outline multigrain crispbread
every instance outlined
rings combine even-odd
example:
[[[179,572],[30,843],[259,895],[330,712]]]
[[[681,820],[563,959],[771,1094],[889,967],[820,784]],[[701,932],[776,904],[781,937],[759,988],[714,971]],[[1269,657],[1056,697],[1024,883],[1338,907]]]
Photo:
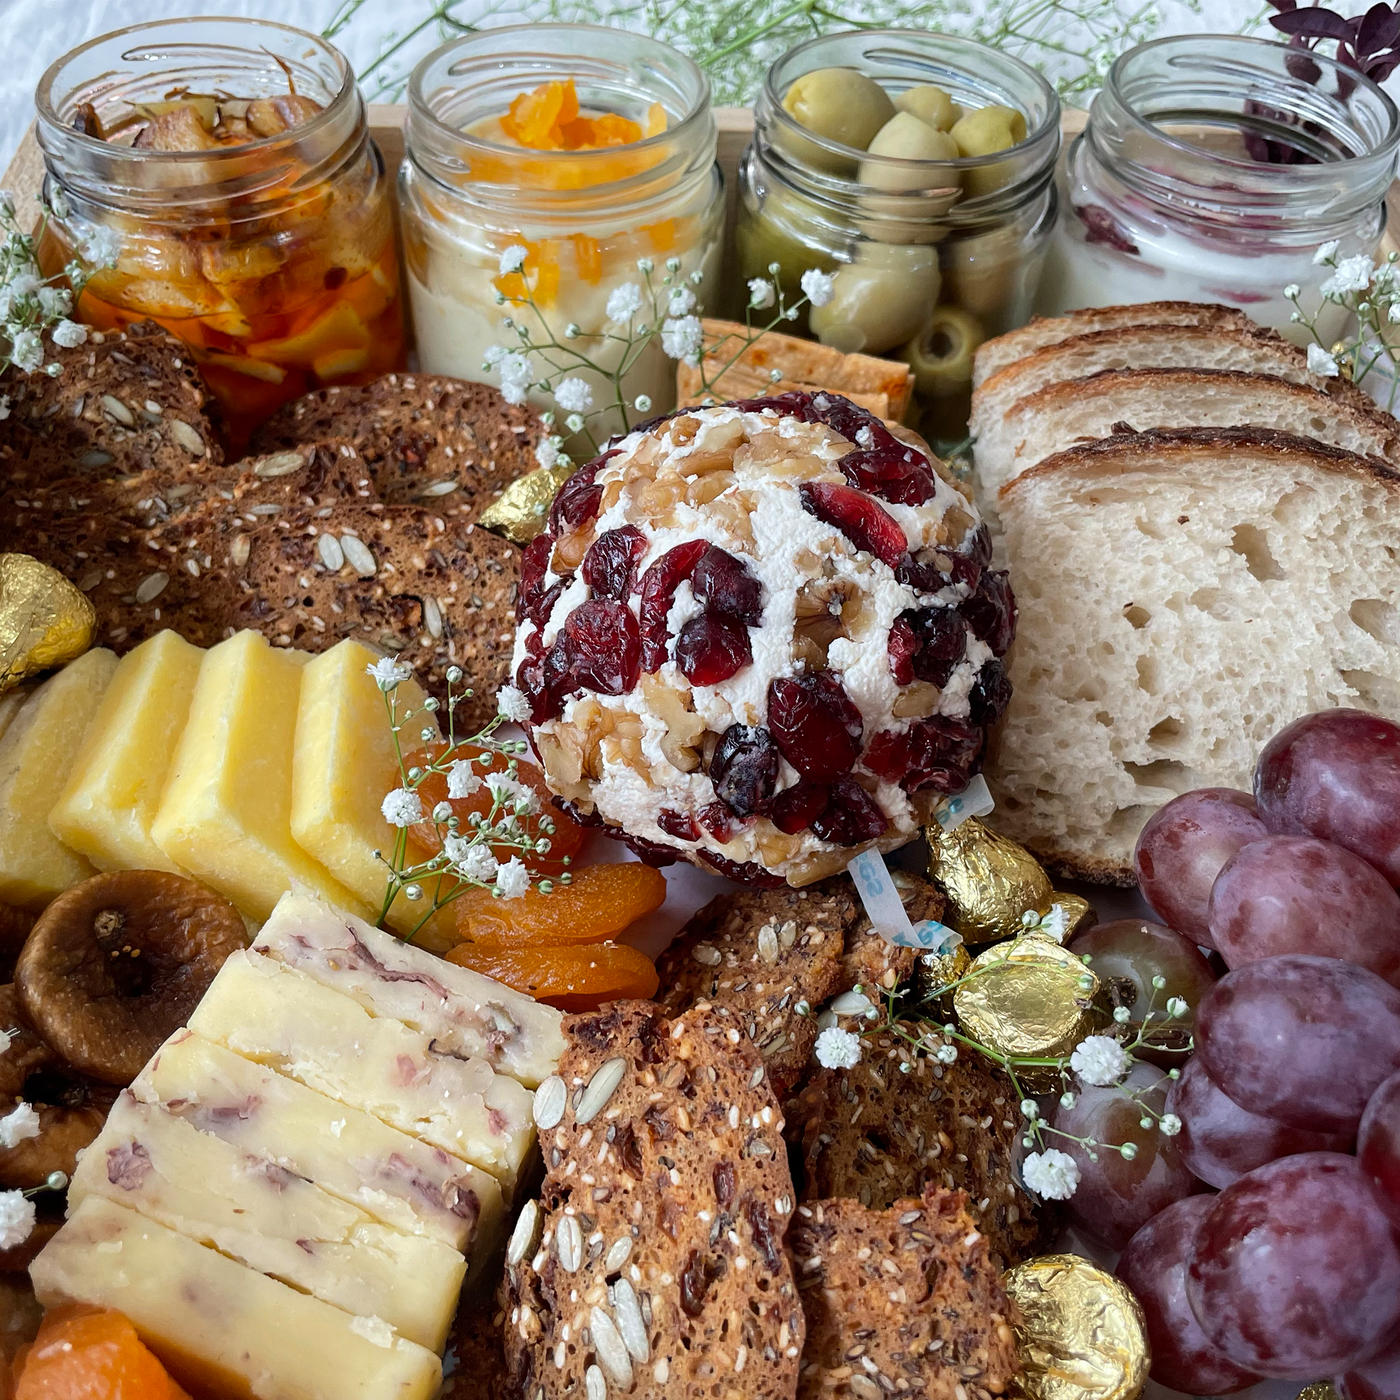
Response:
[[[795,1202],[779,1110],[756,1052],[727,1022],[697,1007],[672,1021],[650,1002],[621,1002],[565,1020],[567,1043],[556,1079],[540,1086],[535,1103],[546,1173],[540,1204],[527,1203],[509,1246],[502,1290],[506,1359],[515,1391],[534,1400],[594,1400],[611,1394],[641,1400],[777,1400],[794,1397],[805,1330],[792,1267],[782,1244]]]
[[[911,1041],[888,1030],[868,1039],[860,1063],[849,1069],[816,1069],[796,1100],[787,1103],[788,1138],[801,1146],[804,1171],[801,1199],[853,1198],[876,1210],[933,1186],[966,1191],[969,1211],[994,1255],[1007,1267],[1034,1253],[1045,1225],[1033,1201],[1019,1186],[1013,1169],[1019,1105],[1010,1080],[965,1048],[952,1064],[944,1065],[928,1053],[915,1053]],[[909,1023],[902,1028],[916,1040],[924,1027]]]
[[[894,947],[872,930],[848,877],[841,875],[802,889],[745,889],[717,897],[692,917],[658,961],[659,1002],[669,1015],[703,1003],[733,1021],[758,1048],[777,1093],[784,1094],[793,1086],[809,1062],[817,1032],[814,1014],[795,1009],[804,1000],[811,1009],[858,982],[872,989],[890,990],[912,972],[914,951]],[[938,917],[943,901],[929,882],[911,882],[907,901],[919,905],[912,918]]]
[[[95,479],[135,475],[149,468],[177,469],[195,461],[207,467],[222,461],[216,430],[217,412],[181,342],[147,321],[122,332],[92,333],[84,345],[65,349],[46,343],[45,356],[62,367],[60,375],[10,373],[0,380],[0,392],[9,402],[9,415],[0,434],[0,473],[11,490],[65,478]]]
[[[991,823],[1063,872],[1130,885],[1134,842],[1146,819],[1172,796],[1201,786],[1249,787],[1256,754],[1270,735],[1307,712],[1352,705],[1400,718],[1400,575],[1394,560],[1400,522],[1400,476],[1383,465],[1307,439],[1259,430],[1197,429],[1117,436],[1057,455],[1001,488],[999,506],[1021,620],[1010,667],[1014,696],[994,745],[987,777],[998,800]]]
[[[496,492],[537,465],[534,453],[543,431],[537,415],[527,407],[508,404],[497,388],[484,384],[424,374],[389,374],[369,385],[320,389],[284,407],[253,435],[253,450],[266,454],[325,438],[345,438],[364,456],[380,498],[387,503],[419,503],[474,519]]]
[[[817,1201],[800,1207],[787,1241],[797,1269],[808,1330],[798,1393],[799,1400],[883,1400],[892,1394],[927,1400],[986,1400],[1003,1393],[1019,1370],[1010,1304],[983,1237],[967,1213],[961,1193],[934,1189],[920,1199],[905,1198],[878,1212],[851,1200]]]

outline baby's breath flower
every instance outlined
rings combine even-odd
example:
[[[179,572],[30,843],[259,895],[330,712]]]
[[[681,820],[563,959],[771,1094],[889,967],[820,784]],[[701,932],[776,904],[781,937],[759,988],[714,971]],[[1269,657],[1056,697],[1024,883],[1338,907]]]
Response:
[[[1066,1200],[1072,1197],[1080,1181],[1080,1170],[1074,1158],[1060,1150],[1051,1148],[1041,1152],[1032,1152],[1025,1159],[1022,1168],[1022,1178],[1028,1190],[1043,1199]]]
[[[36,330],[26,328],[17,331],[13,337],[10,352],[10,358],[16,367],[26,372],[37,370],[45,362],[41,337]]]
[[[630,282],[618,285],[611,292],[606,303],[605,314],[608,320],[615,323],[627,323],[641,310],[643,302],[642,290],[638,284]]]
[[[499,273],[503,276],[519,272],[523,267],[528,256],[528,249],[522,245],[511,245],[500,254],[499,263]]]
[[[524,864],[513,855],[510,860],[498,868],[495,878],[496,887],[502,898],[510,899],[520,897],[528,890],[530,882],[529,872]]]
[[[1176,1136],[1181,1132],[1183,1124],[1180,1118],[1176,1114],[1167,1113],[1162,1116],[1158,1126],[1163,1135],[1170,1137]]]
[[[697,304],[697,299],[695,295],[689,288],[682,286],[671,289],[667,303],[667,314],[671,317],[684,317],[694,310]]]
[[[1185,1016],[1189,1009],[1188,1003],[1183,998],[1175,996],[1168,998],[1166,1005],[1167,1016],[1172,1019],[1179,1019]]]
[[[393,826],[403,828],[422,820],[423,816],[421,800],[416,792],[406,788],[398,788],[387,794],[383,801],[381,808],[383,818]]]
[[[21,1102],[11,1112],[0,1119],[0,1147],[7,1150],[16,1147],[20,1142],[36,1138],[40,1135],[40,1119],[34,1108],[28,1102]]]
[[[703,328],[699,318],[692,314],[683,317],[667,319],[662,325],[661,340],[664,351],[671,358],[693,365],[698,363],[702,346]]]
[[[55,344],[63,348],[74,348],[82,344],[86,341],[88,333],[86,327],[69,319],[61,319],[50,333]]]
[[[499,373],[502,396],[511,404],[521,404],[525,402],[536,377],[533,363],[527,355],[516,352],[507,352],[494,366]]]
[[[1334,259],[1339,248],[1339,240],[1334,239],[1326,242],[1319,246],[1315,252],[1312,260],[1315,265],[1324,265],[1329,263]]]
[[[1311,372],[1327,377],[1333,377],[1339,375],[1339,366],[1335,357],[1319,344],[1313,343],[1307,347],[1307,366]]]
[[[760,278],[749,279],[748,286],[750,296],[749,305],[756,309],[766,309],[772,307],[775,303],[775,289],[772,283],[766,279]]]
[[[1295,283],[1290,283],[1283,290],[1284,297],[1289,300],[1296,300],[1301,291],[1299,284]]]
[[[459,835],[449,835],[444,839],[443,848],[448,858],[464,877],[483,883],[489,883],[496,878],[499,865],[488,845]]]
[[[520,689],[513,685],[506,685],[499,690],[497,695],[498,712],[508,720],[524,724],[530,719],[531,709],[528,699]]]
[[[817,1038],[815,1049],[816,1058],[823,1067],[831,1069],[850,1069],[860,1062],[862,1049],[860,1038],[855,1033],[832,1025],[821,1031]]]
[[[1131,1063],[1130,1058],[1119,1043],[1111,1037],[1097,1035],[1087,1037],[1078,1044],[1070,1057],[1070,1066],[1084,1083],[1100,1086],[1116,1084],[1127,1071]]]
[[[1334,273],[1322,283],[1320,289],[1325,296],[1343,296],[1350,292],[1363,291],[1369,286],[1375,266],[1371,258],[1363,253],[1341,259],[1337,264]]]
[[[19,1190],[0,1191],[0,1249],[12,1249],[25,1242],[33,1231],[36,1217],[35,1204]]]
[[[640,413],[646,413],[650,412],[653,406],[652,400],[647,394],[638,394],[633,405],[635,410]]]
[[[802,273],[801,286],[804,293],[813,306],[819,308],[826,306],[831,300],[834,293],[834,282],[832,276],[814,268]]]
[[[366,667],[366,671],[376,682],[381,691],[387,693],[393,691],[398,685],[412,678],[412,670],[408,665],[391,657],[383,657]]]
[[[562,438],[546,436],[542,438],[535,450],[536,461],[540,467],[546,469],[554,467],[559,461],[562,442]]]
[[[459,800],[468,798],[483,787],[482,778],[477,774],[471,761],[459,759],[453,761],[448,769],[447,782],[449,800]]]
[[[530,813],[536,811],[539,805],[538,796],[532,788],[506,773],[493,772],[486,775],[484,781],[496,800],[504,805],[512,805],[518,813]]]
[[[956,1046],[951,1044],[946,1044],[939,1047],[934,1053],[934,1057],[942,1064],[947,1065],[957,1062],[958,1057],[958,1050]]]
[[[83,256],[90,265],[102,268],[115,268],[122,249],[121,238],[116,232],[108,228],[99,226],[91,230],[83,239],[79,246]]]
[[[584,414],[593,406],[593,394],[590,385],[580,377],[568,377],[559,382],[554,391],[554,398],[559,407],[569,414]]]

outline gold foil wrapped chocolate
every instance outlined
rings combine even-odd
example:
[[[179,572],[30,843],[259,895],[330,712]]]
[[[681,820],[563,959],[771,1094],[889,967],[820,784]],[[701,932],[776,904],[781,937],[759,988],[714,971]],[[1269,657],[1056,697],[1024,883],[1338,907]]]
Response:
[[[926,1001],[937,1000],[945,1015],[951,1014],[953,993],[939,996],[941,989],[949,986],[966,974],[971,966],[971,956],[965,945],[959,945],[947,954],[931,953],[921,954],[916,961],[914,979],[922,999]]]
[[[930,848],[929,876],[945,895],[946,907],[943,920],[974,946],[1012,937],[1022,930],[1022,915],[1028,910],[1048,912],[1054,893],[1049,877],[1029,851],[992,830],[976,817],[970,817],[948,832],[933,823],[924,829]]]
[[[96,615],[88,598],[58,571],[26,554],[0,554],[0,695],[37,673],[63,664],[88,650],[96,627]]]
[[[1146,1382],[1151,1360],[1144,1316],[1138,1300],[1121,1281],[1077,1255],[1063,1254],[1032,1258],[1004,1275],[1005,1290],[1021,1314],[1016,1336],[1023,1371],[1014,1383],[1029,1400],[1135,1400]]]
[[[546,527],[550,508],[559,489],[573,472],[574,465],[541,467],[511,482],[497,499],[481,512],[477,524],[522,547],[533,541]]]
[[[1051,907],[1058,904],[1065,913],[1066,929],[1063,940],[1066,944],[1073,938],[1098,922],[1097,912],[1087,899],[1075,894],[1059,891],[1053,891],[1050,898]]]
[[[1081,1039],[1092,1033],[1100,1020],[1092,1004],[1100,981],[1080,960],[1051,938],[1031,933],[983,951],[973,960],[968,977],[954,993],[954,1007],[963,1033],[997,1053],[1017,1059],[1066,1059]],[[1027,1085],[1041,1091],[1059,1084],[1058,1072],[1050,1066],[1017,1066],[1017,1076]]]
[[[1317,1381],[1304,1386],[1297,1395],[1297,1400],[1338,1400],[1337,1393],[1330,1381]]]

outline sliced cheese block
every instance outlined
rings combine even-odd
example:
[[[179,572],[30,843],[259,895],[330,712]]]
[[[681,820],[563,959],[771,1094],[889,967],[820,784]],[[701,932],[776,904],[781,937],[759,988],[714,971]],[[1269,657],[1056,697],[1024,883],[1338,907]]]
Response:
[[[531,1088],[553,1073],[564,1047],[561,1013],[476,972],[457,966],[296,891],[283,897],[257,938],[254,948],[353,999],[376,1016],[392,1016],[432,1039],[440,1049],[463,1058],[478,1057]]]
[[[97,872],[85,858],[61,844],[48,827],[47,816],[75,761],[88,726],[117,667],[116,654],[101,648],[84,653],[34,691],[0,738],[0,901],[40,911],[59,893]]]
[[[195,1392],[270,1400],[430,1400],[441,1381],[441,1365],[432,1351],[396,1335],[387,1321],[357,1317],[263,1275],[134,1212],[98,1196],[88,1196],[30,1266],[37,1298],[47,1307],[73,1302],[122,1311],[176,1379]]]
[[[304,654],[273,648],[260,633],[244,631],[206,652],[191,702],[188,721],[181,737],[151,833],[154,843],[173,861],[232,900],[248,918],[265,919],[283,893],[299,882],[339,905],[367,915],[369,910],[292,840],[290,821],[293,748]]]
[[[400,770],[384,694],[366,670],[379,656],[351,638],[309,661],[302,674],[293,768],[291,831],[298,844],[377,913],[383,908],[388,873],[376,850],[391,858],[399,832],[382,817],[384,795],[401,785]],[[424,901],[409,903],[400,893],[387,913],[387,924],[432,946],[451,946],[455,941],[455,910],[448,906],[425,918]],[[403,723],[401,741],[406,752],[420,746],[423,729],[438,730],[432,712],[422,709],[427,696],[413,680],[406,680],[395,689],[396,714]],[[421,861],[426,854],[410,846],[411,859]]]
[[[409,1233],[437,1240],[474,1257],[489,1252],[502,1231],[502,1196],[496,1179],[454,1156],[411,1137],[356,1108],[350,1108],[187,1030],[180,1030],[163,1045],[130,1088],[137,1099],[158,1104],[187,1123],[247,1153],[264,1156],[383,1223]]]
[[[0,738],[2,738],[35,688],[31,683],[13,688],[0,696]]]
[[[67,846],[87,857],[99,870],[153,869],[185,874],[153,841],[150,833],[177,743],[184,729],[204,652],[168,629],[152,637],[121,659],[88,731],[69,778],[48,818],[51,831]]]
[[[387,1228],[262,1154],[251,1155],[152,1104],[141,1103],[125,1091],[117,1100],[100,1135],[83,1153],[69,1188],[69,1209],[94,1194],[128,1207],[200,1243],[356,1315],[381,1317],[406,1337],[437,1352],[444,1346],[466,1267],[463,1257],[444,1243]]]
[[[532,1094],[516,1081],[495,1073],[484,1059],[461,1059],[395,1019],[373,1016],[358,1003],[259,953],[239,950],[226,961],[189,1022],[189,1028],[345,1104],[368,1111],[385,1122],[492,1173],[508,1196],[533,1141]]]

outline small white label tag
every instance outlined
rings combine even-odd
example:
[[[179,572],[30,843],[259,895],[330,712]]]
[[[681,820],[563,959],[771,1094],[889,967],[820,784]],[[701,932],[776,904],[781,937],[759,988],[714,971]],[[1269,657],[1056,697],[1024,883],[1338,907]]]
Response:
[[[961,793],[945,798],[934,807],[933,818],[944,832],[951,832],[969,817],[989,815],[994,809],[994,802],[984,777],[978,773]]]
[[[936,921],[927,920],[912,924],[882,857],[878,851],[870,849],[855,857],[847,867],[873,927],[891,945],[943,953],[949,952],[964,941],[959,933]]]

